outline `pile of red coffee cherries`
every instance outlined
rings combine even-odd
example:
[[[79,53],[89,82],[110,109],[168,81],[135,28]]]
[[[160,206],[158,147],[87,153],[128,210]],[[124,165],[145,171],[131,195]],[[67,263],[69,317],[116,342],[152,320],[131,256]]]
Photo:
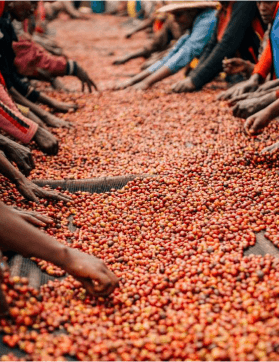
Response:
[[[61,147],[58,156],[49,157],[34,149],[36,168],[30,177],[34,179],[72,179],[133,174],[150,174],[154,177],[138,178],[130,182],[122,189],[100,194],[75,192],[72,205],[43,200],[39,205],[25,202],[13,186],[1,177],[0,199],[6,203],[48,214],[55,222],[44,231],[61,242],[103,259],[108,266],[120,279],[120,287],[108,299],[88,297],[78,281],[69,276],[44,285],[38,292],[28,287],[26,279],[5,277],[4,284],[12,318],[0,320],[3,342],[26,353],[27,360],[141,360],[279,360],[279,260],[273,256],[244,255],[245,250],[255,244],[257,233],[262,232],[275,246],[279,246],[279,218],[278,161],[276,155],[264,156],[259,152],[274,141],[279,131],[277,124],[271,124],[259,137],[251,138],[244,134],[242,120],[233,118],[226,103],[215,101],[218,92],[209,87],[196,94],[173,94],[165,91],[179,75],[143,93],[133,91],[105,92],[101,95],[79,95],[77,101],[81,107],[76,113],[65,116],[75,124],[73,129],[55,131],[60,140]],[[103,80],[107,81],[112,73],[111,58],[101,57],[96,50],[87,48],[90,63],[86,64],[93,77],[97,64],[103,67]],[[47,262],[37,260],[39,266],[51,275],[59,277],[65,275],[63,271]],[[101,30],[102,21],[120,21],[107,17],[96,17]],[[72,55],[85,61],[81,48],[78,52],[72,49]],[[71,37],[77,41],[80,36],[79,29],[75,26]],[[2,360],[19,360],[13,354],[2,356]],[[70,215],[76,230],[71,232],[68,227]],[[68,101],[69,96],[60,93],[61,100]],[[84,31],[85,45],[90,36]]]

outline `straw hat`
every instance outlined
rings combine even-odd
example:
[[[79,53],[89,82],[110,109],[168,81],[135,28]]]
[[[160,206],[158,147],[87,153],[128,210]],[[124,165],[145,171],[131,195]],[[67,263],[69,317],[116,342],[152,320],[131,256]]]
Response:
[[[161,13],[170,12],[175,12],[177,11],[198,8],[217,8],[220,2],[216,1],[180,1],[182,2],[177,2],[170,4],[164,6],[157,10],[157,12]]]

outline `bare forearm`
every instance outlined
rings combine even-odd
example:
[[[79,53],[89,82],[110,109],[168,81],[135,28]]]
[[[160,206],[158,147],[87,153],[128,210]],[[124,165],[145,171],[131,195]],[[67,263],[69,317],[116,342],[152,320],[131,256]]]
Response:
[[[16,184],[19,184],[22,180],[24,177],[24,175],[17,169],[12,165],[10,161],[6,158],[4,153],[1,150],[0,153],[0,173],[6,177],[12,182]]]
[[[43,119],[46,117],[47,113],[46,111],[42,109],[38,106],[32,102],[30,101],[25,97],[21,95],[18,91],[11,87],[10,92],[14,100],[18,103],[29,108],[34,114]]]
[[[12,142],[14,141],[12,141],[8,138],[2,135],[0,135],[0,148],[1,150],[5,150],[10,143]]]
[[[141,23],[143,24],[141,24],[133,30],[130,34],[134,34],[143,30],[151,26],[152,26],[153,20],[151,17],[150,19],[146,19],[146,20]]]
[[[68,248],[46,234],[37,229],[25,221],[12,209],[8,207],[1,202],[0,205],[0,212],[1,216],[0,221],[0,248],[16,252],[26,257],[32,257],[32,256],[52,262],[57,265],[62,265],[63,261],[65,261],[67,256]]]
[[[133,85],[140,82],[141,81],[145,79],[150,76],[151,73],[147,70],[145,70],[141,72],[135,76],[131,79],[131,85]]]
[[[269,117],[269,119],[273,119],[279,116],[279,99],[278,99],[272,103],[265,109]]]
[[[153,84],[158,82],[166,78],[171,75],[172,75],[172,73],[168,67],[164,66],[160,68],[156,71],[157,72],[152,73],[147,77],[145,81],[148,85],[149,86],[153,85]]]

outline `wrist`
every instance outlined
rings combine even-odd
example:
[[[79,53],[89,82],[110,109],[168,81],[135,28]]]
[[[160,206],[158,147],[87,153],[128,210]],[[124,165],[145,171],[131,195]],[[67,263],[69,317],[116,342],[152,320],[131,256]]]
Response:
[[[250,82],[255,85],[259,85],[262,81],[262,77],[259,75],[261,74],[255,73],[250,77]]]
[[[6,150],[10,148],[9,146],[9,142],[8,139],[7,139],[1,135],[0,136],[0,148],[4,150]]]
[[[68,247],[62,244],[58,243],[58,245],[55,245],[55,250],[54,250],[50,253],[51,257],[48,258],[50,262],[51,262],[60,267],[64,270],[67,271],[67,267],[71,261],[71,248]]]

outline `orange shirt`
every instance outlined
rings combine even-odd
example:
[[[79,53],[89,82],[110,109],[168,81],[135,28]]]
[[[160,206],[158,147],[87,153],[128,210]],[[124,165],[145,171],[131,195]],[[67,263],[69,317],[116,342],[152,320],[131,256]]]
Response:
[[[268,74],[272,71],[273,66],[273,62],[272,49],[270,39],[269,39],[267,44],[259,60],[254,69],[253,74],[258,74],[264,79],[266,78]],[[273,18],[274,20],[276,16],[279,9],[279,3],[278,1],[274,14]],[[274,73],[272,76],[274,77]]]

